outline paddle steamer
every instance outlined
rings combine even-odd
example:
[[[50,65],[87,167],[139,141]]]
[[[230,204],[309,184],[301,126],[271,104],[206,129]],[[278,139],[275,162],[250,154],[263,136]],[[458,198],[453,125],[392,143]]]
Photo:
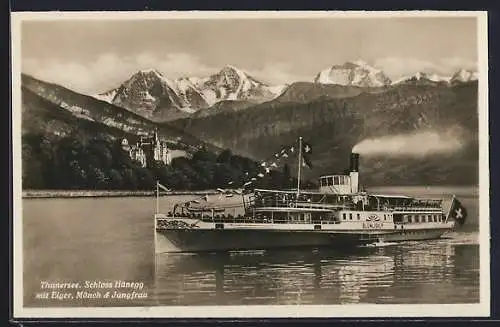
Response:
[[[371,243],[435,239],[464,224],[467,214],[466,210],[454,195],[446,211],[443,199],[419,199],[409,196],[374,194],[361,190],[359,184],[359,154],[351,153],[349,170],[347,174],[320,176],[319,181],[319,189],[315,191],[300,190],[300,172],[297,189],[288,190],[255,189],[248,193],[240,191],[242,212],[236,215],[236,209],[207,203],[195,206],[191,204],[175,205],[172,211],[167,214],[156,212],[155,217],[155,253],[245,250],[303,246],[324,247],[333,247],[354,246]]]

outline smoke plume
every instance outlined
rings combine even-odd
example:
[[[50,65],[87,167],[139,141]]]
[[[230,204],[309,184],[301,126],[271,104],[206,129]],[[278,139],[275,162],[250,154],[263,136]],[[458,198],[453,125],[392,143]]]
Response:
[[[380,137],[378,138],[365,139],[354,146],[352,151],[367,156],[389,156],[424,157],[429,155],[442,154],[449,154],[460,150],[465,144],[465,139],[463,131],[459,128],[450,128],[442,132],[432,131],[428,131]]]

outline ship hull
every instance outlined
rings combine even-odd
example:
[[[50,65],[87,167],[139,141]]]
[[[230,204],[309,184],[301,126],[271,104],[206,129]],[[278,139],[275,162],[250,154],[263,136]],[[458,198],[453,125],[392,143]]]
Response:
[[[338,234],[309,231],[249,230],[219,230],[197,229],[173,230],[156,231],[155,242],[156,253],[175,252],[203,252],[241,250],[254,250],[269,249],[289,247],[320,247],[327,246],[332,248],[337,247],[354,246],[365,243],[370,243],[360,239],[359,235],[349,234],[342,235]]]
[[[328,247],[333,249],[338,248],[340,249],[378,242],[394,242],[427,240],[439,238],[448,231],[443,229],[433,230],[419,230],[408,232],[400,232],[371,235],[359,233],[326,232],[314,231],[245,230],[180,229],[155,231],[155,253],[195,252],[203,252],[226,251],[271,249],[290,247]]]
[[[400,232],[382,235],[379,238],[379,242],[390,242],[413,241],[438,239],[449,231],[446,229],[423,229],[421,230],[416,230]]]

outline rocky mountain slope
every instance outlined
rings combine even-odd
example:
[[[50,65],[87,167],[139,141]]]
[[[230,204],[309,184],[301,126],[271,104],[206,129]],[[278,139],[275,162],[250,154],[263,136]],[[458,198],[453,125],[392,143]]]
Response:
[[[473,71],[464,69],[460,69],[451,77],[450,82],[452,84],[456,84],[479,80],[478,79],[478,73]]]
[[[447,86],[451,79],[451,77],[445,76],[441,76],[437,74],[433,74],[422,72],[418,72],[412,75],[403,77],[396,80],[392,82],[393,85],[402,84],[426,85],[432,85],[436,86],[440,85]]]
[[[391,83],[390,78],[386,76],[382,70],[369,65],[368,63],[362,60],[356,60],[347,62],[341,65],[335,65],[322,71],[317,74],[314,80],[315,83],[326,84],[333,84],[366,87],[380,87],[388,85]]]
[[[135,135],[152,133],[156,128],[161,137],[172,140],[177,140],[193,147],[204,144],[211,149],[218,149],[182,131],[178,130],[175,126],[159,125],[139,115],[122,108],[73,91],[58,85],[42,81],[22,73],[21,83],[22,89],[22,133],[31,133],[48,134],[59,137],[77,134],[81,137],[92,137],[95,133],[113,138]]]
[[[459,130],[460,141],[464,145],[458,152],[421,158],[401,157],[363,157],[364,169],[371,174],[364,179],[371,185],[428,183],[433,184],[437,181],[453,184],[464,184],[477,182],[478,143],[477,82],[469,82],[451,87],[437,87],[433,85],[419,85],[403,84],[391,87],[383,92],[369,93],[364,92],[354,96],[333,98],[319,97],[307,102],[282,102],[278,99],[236,112],[219,114],[207,117],[182,119],[171,123],[187,132],[222,147],[227,147],[238,153],[261,159],[267,158],[283,146],[294,142],[300,134],[314,146],[313,164],[315,169],[305,172],[306,176],[315,177],[321,174],[343,170],[347,164],[348,155],[357,143],[368,138],[428,131],[441,131],[453,128]],[[379,174],[373,173],[376,167]]]
[[[171,80],[156,70],[151,69],[139,71],[117,88],[95,96],[97,98],[128,109],[142,116],[158,121],[167,121],[185,117],[198,111],[212,106],[222,101],[246,101],[252,103],[260,103],[273,99],[281,93],[285,86],[272,86],[259,81],[242,71],[232,66],[225,66],[222,70],[210,76],[203,78],[187,77]]]

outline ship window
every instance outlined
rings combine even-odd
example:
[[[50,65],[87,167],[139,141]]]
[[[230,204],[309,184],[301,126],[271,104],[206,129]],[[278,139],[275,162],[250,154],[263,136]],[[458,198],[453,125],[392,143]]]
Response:
[[[415,217],[415,223],[419,223],[420,221],[419,217],[420,218],[417,214]]]
[[[360,220],[360,215],[361,214],[357,213],[357,220]]]
[[[437,215],[434,215],[433,220],[435,222],[437,222]]]
[[[411,223],[412,223],[412,216],[408,216],[408,222]]]
[[[349,214],[349,219],[352,220],[352,213]]]
[[[346,213],[343,213],[343,220],[346,220]]]
[[[386,215],[384,213],[384,220],[386,220]]]

